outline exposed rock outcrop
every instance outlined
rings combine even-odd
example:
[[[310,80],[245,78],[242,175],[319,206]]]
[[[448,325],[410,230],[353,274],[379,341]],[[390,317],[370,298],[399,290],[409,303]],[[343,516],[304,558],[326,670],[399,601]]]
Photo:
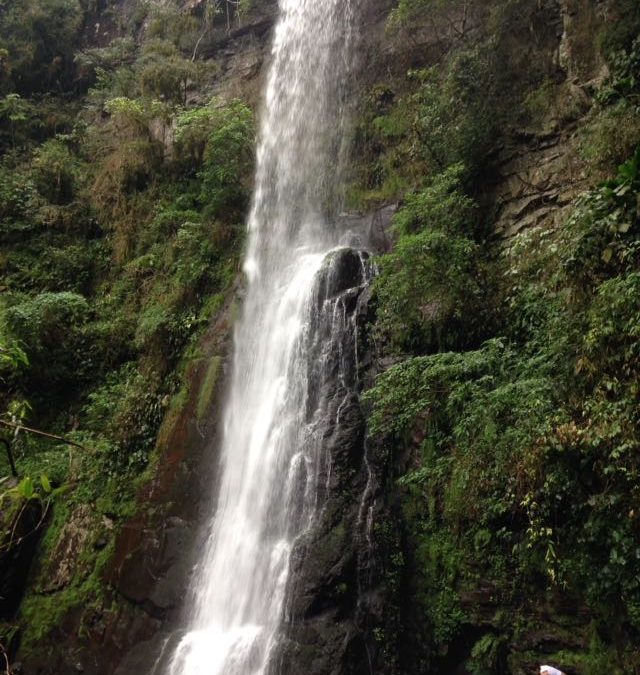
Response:
[[[375,456],[367,444],[365,415],[359,399],[362,381],[372,363],[367,337],[369,302],[367,255],[351,249],[342,249],[332,256],[325,274],[318,281],[317,341],[314,346],[322,354],[311,353],[310,363],[318,363],[314,375],[318,400],[327,403],[320,430],[328,460],[320,482],[326,486],[317,523],[298,543],[293,553],[289,599],[285,612],[285,638],[278,662],[279,672],[307,672],[314,675],[361,674],[391,672],[389,663],[394,656],[383,652],[373,636],[373,628],[383,625],[385,586],[376,569],[378,546],[373,533],[374,522],[379,514],[385,482],[386,461]],[[341,319],[337,324],[332,318],[337,310]]]

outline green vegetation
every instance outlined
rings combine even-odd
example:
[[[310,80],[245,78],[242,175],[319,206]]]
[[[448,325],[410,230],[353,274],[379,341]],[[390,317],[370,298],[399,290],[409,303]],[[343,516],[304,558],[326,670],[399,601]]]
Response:
[[[410,614],[422,668],[452,668],[451,645],[461,645],[470,625],[486,627],[467,651],[467,667],[472,673],[507,672],[519,665],[511,651],[542,626],[544,609],[561,600],[583,608],[591,623],[577,628],[592,646],[556,654],[557,661],[585,673],[630,671],[640,667],[638,496],[638,382],[640,307],[640,166],[638,9],[622,1],[616,7],[637,29],[623,34],[616,25],[600,35],[610,70],[576,139],[576,152],[597,184],[573,203],[558,228],[532,227],[499,248],[489,236],[493,214],[483,205],[483,174],[490,165],[489,150],[509,140],[509,127],[520,125],[542,135],[587,113],[588,106],[568,98],[564,83],[556,84],[545,71],[542,57],[529,68],[507,57],[519,28],[514,14],[523,3],[489,3],[486,33],[451,36],[439,66],[409,73],[405,83],[377,83],[366,103],[356,140],[364,160],[351,197],[359,204],[400,197],[402,205],[394,220],[394,251],[379,258],[380,274],[374,286],[377,315],[374,337],[381,356],[392,356],[395,365],[382,373],[364,398],[371,407],[370,432],[395,457],[411,456],[411,468],[397,481],[407,535],[405,583],[420,607]],[[433,3],[401,1],[394,16],[393,30],[409,29]],[[490,589],[492,612],[468,599],[481,588]],[[521,660],[538,658],[533,650]]]
[[[78,41],[82,20],[82,13],[79,0],[25,0],[21,2],[6,0],[2,3],[0,20],[0,92],[10,92],[14,90],[23,95],[36,91],[43,92],[64,90],[71,85],[73,77],[73,53]]]
[[[473,340],[474,333],[482,321],[481,311],[482,293],[477,266],[477,245],[468,237],[475,214],[474,202],[459,191],[460,165],[455,165],[436,177],[431,185],[419,192],[408,195],[404,208],[396,215],[395,226],[398,237],[394,252],[385,257],[380,275],[375,284],[379,305],[377,331],[381,338],[388,340],[392,348],[419,352],[442,349]]]
[[[451,31],[458,37],[464,37],[467,27],[468,19],[476,4],[475,0],[398,0],[397,6],[390,15],[390,22],[391,26],[405,25],[426,13],[433,14],[437,17],[440,10],[447,10],[455,19],[447,22]]]
[[[102,576],[119,525],[134,512],[135,494],[150,465],[160,422],[184,388],[182,362],[188,359],[212,314],[220,309],[237,273],[253,158],[254,132],[253,113],[243,101],[212,98],[208,86],[216,68],[198,57],[226,22],[224,3],[211,2],[203,14],[192,15],[174,3],[139,3],[115,18],[106,11],[101,18],[110,36],[100,47],[80,49],[95,3],[72,0],[5,0],[0,3],[0,287],[0,420],[7,425],[0,432],[11,443],[21,481],[3,497],[18,507],[46,498],[48,525],[31,588],[22,608],[23,645],[36,648],[70,609],[110,603]],[[90,529],[92,540],[78,542],[76,573],[52,589],[47,559],[56,560],[60,537],[80,517],[78,529]],[[2,527],[11,529],[16,509],[3,507]],[[22,427],[35,428],[77,444],[26,432]],[[10,470],[3,454],[0,469],[5,476]],[[207,388],[214,388],[215,370],[207,377]],[[2,627],[4,636],[13,634],[16,625]],[[229,4],[230,18],[238,14]]]
[[[377,259],[380,272],[372,291],[377,320],[371,334],[385,369],[366,394],[371,435],[402,470],[395,487],[401,525],[389,519],[374,525],[377,542],[387,553],[385,576],[397,618],[373,629],[374,640],[390,654],[405,639],[415,672],[453,672],[457,654],[473,674],[507,672],[540,655],[533,638],[545,630],[567,648],[548,656],[585,674],[640,669],[639,431],[640,331],[640,13],[636,0],[607,2],[610,22],[586,11],[572,15],[572,76],[566,74],[546,4],[521,0],[400,0],[387,25],[391,44],[429,33],[428,56],[407,51],[406,77],[374,70],[354,132],[356,164],[348,194],[354,208],[398,200],[393,251]],[[12,444],[20,477],[0,495],[4,551],[14,546],[17,517],[34,504],[49,522],[20,616],[0,629],[2,643],[23,626],[23,647],[36,652],[67,615],[118,612],[104,579],[118,526],[136,512],[136,490],[151,473],[160,422],[182,408],[189,391],[184,371],[203,329],[224,304],[236,275],[253,160],[254,120],[247,102],[212,97],[218,65],[202,57],[250,6],[249,0],[207,0],[192,14],[173,2],[136,2],[100,11],[93,0],[0,0],[0,418],[3,437]],[[529,138],[542,145],[556,130],[572,125],[571,158],[592,187],[569,205],[555,227],[532,226],[505,243],[495,241],[493,183],[496,154]],[[194,415],[203,422],[221,369],[216,357],[208,363]],[[62,579],[55,570],[62,542],[81,532],[72,571]],[[581,88],[572,81],[601,58],[608,65]],[[96,15],[105,33],[90,47]],[[338,528],[330,533],[337,543],[347,534]],[[32,426],[55,437],[26,433]],[[572,617],[555,608],[570,603]],[[3,454],[0,474],[11,473]]]

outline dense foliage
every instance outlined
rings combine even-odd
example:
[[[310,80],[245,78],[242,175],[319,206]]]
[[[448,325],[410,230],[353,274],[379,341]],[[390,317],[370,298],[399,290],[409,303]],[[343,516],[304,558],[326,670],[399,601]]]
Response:
[[[464,343],[472,343],[481,321],[482,289],[479,277],[477,244],[469,237],[475,214],[474,202],[459,191],[460,166],[454,165],[443,173],[435,177],[433,183],[419,192],[408,195],[404,208],[397,215],[395,225],[398,238],[393,252],[385,257],[380,275],[375,284],[379,305],[377,332],[395,348],[419,352],[441,349]]]
[[[89,504],[95,520],[91,537],[104,537],[106,543],[78,551],[85,573],[54,594],[45,587],[34,589],[21,608],[26,620],[25,646],[35,646],[71,606],[102,602],[101,566],[108,560],[116,528],[105,530],[104,520],[118,524],[132,512],[136,487],[151,461],[158,428],[182,382],[185,361],[197,354],[197,339],[221,306],[236,275],[253,160],[254,132],[252,111],[244,101],[216,99],[210,92],[215,68],[197,57],[237,11],[234,6],[212,1],[203,13],[193,15],[172,3],[138,2],[102,15],[101,46],[87,48],[86,31],[95,19],[96,3],[73,0],[5,0],[0,5],[0,273],[2,277],[0,315],[0,432],[11,444],[24,489],[2,493],[2,527],[10,532],[16,511],[6,504],[41,500],[54,505],[53,518],[45,539],[43,558],[51,551],[66,520]],[[18,429],[24,426],[61,437],[78,445]],[[0,635],[1,644],[15,627],[5,627]],[[10,470],[3,455],[0,465],[5,476]]]
[[[526,645],[530,634],[558,604],[580,608],[590,619],[590,648],[556,654],[556,662],[585,673],[635,671],[639,667],[640,547],[637,450],[640,446],[638,407],[640,299],[640,157],[638,37],[639,9],[621,1],[616,8],[627,21],[600,36],[611,69],[575,143],[585,171],[600,183],[574,202],[557,230],[534,226],[517,235],[505,249],[487,238],[493,214],[483,209],[478,189],[490,159],[488,147],[507,140],[509,125],[528,125],[534,133],[549,133],[549,124],[586,114],[586,108],[571,103],[563,83],[553,84],[539,64],[527,69],[497,62],[489,50],[509,49],[505,26],[515,30],[511,14],[519,3],[501,3],[493,13],[494,32],[472,36],[452,35],[440,67],[411,73],[400,97],[384,83],[373,88],[357,138],[366,157],[353,198],[375,201],[393,196],[403,198],[395,220],[395,250],[379,259],[380,275],[374,286],[377,305],[376,343],[384,356],[393,355],[396,365],[382,373],[365,397],[371,406],[370,433],[395,456],[411,455],[410,467],[398,481],[405,532],[405,591],[418,599],[421,609],[410,614],[414,632],[412,653],[422,653],[422,668],[447,667],[451,647],[468,649],[467,667],[472,673],[513,672],[510,644]],[[393,18],[395,30],[407,29],[430,9],[437,18],[437,3],[401,1]],[[474,644],[463,647],[470,626],[486,625]],[[468,599],[486,591],[495,613]],[[509,91],[510,111],[497,99]]]

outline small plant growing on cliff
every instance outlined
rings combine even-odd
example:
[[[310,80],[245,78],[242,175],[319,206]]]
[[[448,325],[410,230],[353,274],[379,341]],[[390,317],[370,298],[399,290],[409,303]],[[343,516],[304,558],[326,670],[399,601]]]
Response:
[[[229,211],[236,212],[246,205],[248,187],[253,165],[253,150],[255,133],[253,114],[249,107],[241,101],[236,100],[225,106],[214,110],[212,116],[212,130],[209,134],[203,156],[203,167],[199,175],[202,181],[201,199],[215,214],[222,214]]]
[[[436,15],[436,20],[440,18],[437,14],[442,10],[448,11],[448,15],[437,32],[439,37],[445,37],[439,33],[444,33],[447,37],[464,38],[468,29],[470,16],[476,4],[475,0],[399,0],[397,6],[390,14],[389,24],[392,28],[406,25],[419,16],[423,16],[427,13]]]
[[[11,147],[15,149],[22,136],[21,132],[27,126],[32,109],[29,102],[16,93],[11,93],[0,100],[0,118],[7,131],[5,132],[8,136],[11,144]]]
[[[471,337],[465,319],[472,315],[468,310],[469,302],[477,306],[481,292],[476,271],[477,247],[467,233],[472,230],[475,217],[475,204],[459,190],[461,167],[452,167],[421,191],[409,196],[406,203],[395,217],[395,227],[400,236],[393,252],[380,258],[381,273],[374,286],[378,304],[376,330],[381,339],[387,340],[392,350],[411,350],[417,353],[451,347],[464,334]]]
[[[0,494],[0,514],[5,528],[3,540],[0,544],[0,553],[8,551],[18,546],[26,539],[34,534],[41,528],[45,521],[53,499],[61,490],[54,490],[47,476],[42,474],[36,482],[29,476],[23,478],[13,487]],[[27,518],[26,526],[23,519],[28,509],[34,509],[33,517]]]

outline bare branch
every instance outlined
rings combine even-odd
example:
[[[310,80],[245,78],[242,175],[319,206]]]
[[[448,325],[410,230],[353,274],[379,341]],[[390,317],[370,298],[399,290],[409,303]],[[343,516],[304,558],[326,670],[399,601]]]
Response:
[[[67,438],[41,431],[37,429],[30,428],[23,425],[10,422],[4,420],[0,420],[0,425],[19,431],[23,430],[30,433],[62,442],[69,445],[79,448],[87,452],[93,453],[94,451],[78,443]]]

